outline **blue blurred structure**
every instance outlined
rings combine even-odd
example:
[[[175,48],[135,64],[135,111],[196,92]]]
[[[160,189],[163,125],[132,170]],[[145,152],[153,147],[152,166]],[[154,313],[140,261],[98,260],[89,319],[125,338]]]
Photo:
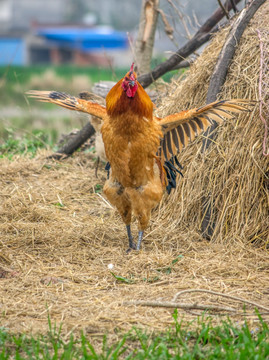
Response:
[[[0,38],[0,65],[24,65],[26,61],[26,47],[25,42],[23,39],[17,38]]]
[[[60,47],[64,47],[73,48],[84,52],[91,51],[101,50],[106,49],[128,49],[128,42],[127,35],[123,32],[121,32],[106,28],[82,28],[68,27],[60,28],[54,27],[56,28],[49,28],[41,29],[43,28],[37,30],[37,35],[41,36],[45,38],[53,44]]]
[[[56,65],[65,64],[75,64],[80,66],[93,65],[108,66],[111,61],[110,55],[114,52],[125,52],[129,48],[127,34],[107,27],[96,27],[92,28],[76,25],[62,25],[49,26],[38,24],[34,24],[30,32],[25,33],[15,37],[7,36],[0,36],[0,65],[18,65],[41,64],[52,64]]]

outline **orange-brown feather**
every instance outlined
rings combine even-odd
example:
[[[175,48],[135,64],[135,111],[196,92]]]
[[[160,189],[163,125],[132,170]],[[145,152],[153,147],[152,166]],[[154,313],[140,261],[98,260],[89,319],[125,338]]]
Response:
[[[83,99],[79,99],[75,97],[61,92],[53,91],[39,91],[34,90],[26,92],[28,96],[39,100],[37,101],[53,103],[62,107],[72,110],[77,111],[84,112],[89,114],[103,119],[107,115],[105,107],[99,104],[89,101]]]
[[[153,116],[153,104],[149,96],[140,84],[138,82],[138,88],[136,94],[134,98],[128,98],[125,93],[121,87],[122,79],[115,85],[111,89],[107,95],[106,100],[106,107],[108,115],[112,118],[130,111],[134,114],[141,117],[145,117],[151,120]]]
[[[182,150],[182,148],[187,146],[195,137],[206,130],[215,121],[219,123],[226,119],[230,119],[234,116],[230,113],[239,113],[243,111],[250,111],[251,106],[254,106],[255,102],[244,99],[235,99],[233,100],[227,100],[217,101],[198,108],[187,110],[167,116],[162,119],[158,119],[159,124],[161,125],[164,136],[161,146],[163,151],[164,159],[168,160]]]
[[[129,99],[121,87],[121,80],[109,92],[106,99],[106,105],[108,116],[105,120],[102,128],[102,132],[106,153],[112,169],[112,176],[124,186],[138,187],[147,183],[149,179],[154,177],[154,157],[157,151],[162,134],[160,125],[153,120],[153,105],[151,99],[139,83],[135,97]]]

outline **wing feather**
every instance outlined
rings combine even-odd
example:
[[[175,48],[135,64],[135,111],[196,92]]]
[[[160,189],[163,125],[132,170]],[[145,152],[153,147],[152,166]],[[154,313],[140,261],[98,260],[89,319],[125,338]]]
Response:
[[[203,130],[204,132],[204,125],[202,119],[202,115],[200,118],[196,117],[192,120],[197,126],[197,135],[199,135]],[[203,120],[206,121],[206,120],[207,119]]]
[[[189,123],[192,128],[194,135],[197,136],[198,134],[197,125],[194,120],[195,119],[191,120],[190,119]]]
[[[172,140],[175,145],[176,148],[178,152],[181,150],[180,147],[180,140],[178,136],[178,134],[176,130],[177,129],[172,129],[170,133],[171,133],[172,137]]]
[[[171,140],[171,132],[168,132],[166,135],[167,149],[170,154],[173,154],[174,150],[175,150],[175,146]]]
[[[82,112],[87,113],[92,115],[103,119],[106,115],[106,108],[103,106],[94,102],[89,101],[82,99],[77,98],[73,96],[61,92],[53,91],[41,91],[31,90],[26,93],[29,97],[34,98],[41,102],[46,102],[53,103],[60,106],[68,109]]]
[[[215,122],[220,123],[226,119],[231,119],[234,117],[233,113],[237,114],[246,111],[251,111],[256,102],[254,101],[243,99],[236,99],[234,100],[227,100],[217,101],[207,105],[167,116],[162,119],[156,119],[162,127],[162,129],[164,136],[161,146],[164,151],[164,155],[167,161],[168,160],[179,152],[190,143],[189,142],[193,141],[195,137],[204,131]]]
[[[167,148],[166,134],[161,142],[161,148],[163,151],[163,153],[166,159],[169,158]]]
[[[192,132],[192,130],[189,124],[190,123],[185,122],[187,123],[182,124],[182,125],[187,136],[189,141],[193,141],[194,139]]]
[[[176,129],[177,132],[179,136],[181,146],[180,151],[181,151],[184,146],[185,148],[185,138],[183,129],[181,125],[179,125]]]

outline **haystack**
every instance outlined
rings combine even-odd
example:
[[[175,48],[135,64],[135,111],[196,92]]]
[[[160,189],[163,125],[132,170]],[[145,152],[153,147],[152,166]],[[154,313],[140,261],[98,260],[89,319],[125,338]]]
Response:
[[[45,332],[48,328],[48,312],[52,322],[62,326],[62,332],[66,335],[83,330],[102,345],[102,334],[108,332],[116,338],[118,333],[115,329],[125,331],[135,326],[160,331],[173,323],[171,308],[157,308],[129,305],[125,302],[136,300],[155,300],[170,301],[178,291],[189,289],[204,289],[230,294],[262,305],[269,308],[268,290],[269,286],[268,269],[269,257],[266,250],[268,239],[268,159],[262,155],[262,146],[264,127],[260,119],[257,106],[254,112],[226,122],[217,129],[218,137],[206,153],[201,154],[201,138],[180,154],[180,161],[184,166],[184,178],[179,179],[178,188],[169,196],[164,197],[161,204],[153,213],[151,224],[145,235],[142,252],[126,255],[127,240],[124,226],[116,210],[111,207],[102,196],[100,189],[106,178],[104,170],[96,179],[93,161],[88,154],[81,152],[59,163],[47,159],[48,151],[39,153],[36,158],[18,157],[12,160],[2,159],[0,165],[0,271],[1,325],[15,332]],[[263,45],[269,47],[269,12],[267,3],[258,12],[240,42],[220,98],[245,98],[258,99],[259,69],[260,54],[257,27],[263,32]],[[204,104],[210,76],[228,30],[224,29],[212,42],[193,66],[185,79],[174,82],[160,109],[165,114]],[[179,299],[184,303],[198,303],[208,305],[232,306],[235,310],[230,315],[241,320],[246,316],[255,320],[254,307],[247,304],[245,311],[241,302],[207,293],[183,293]],[[201,198],[206,195],[211,195],[215,210],[216,226],[212,242],[203,241],[200,230],[202,215]],[[179,316],[187,320],[196,317],[196,313],[179,310]],[[108,268],[108,264],[113,264],[113,273],[128,280],[124,282],[117,281]],[[264,100],[268,103],[267,92]]]
[[[184,166],[184,180],[180,181],[176,191],[165,206],[163,210],[169,220],[177,227],[179,232],[193,231],[199,234],[203,217],[202,202],[203,197],[210,199],[214,212],[215,229],[212,240],[224,243],[238,241],[246,243],[257,243],[261,246],[267,247],[269,239],[269,156],[263,156],[263,145],[265,128],[259,113],[258,103],[252,114],[244,113],[236,119],[226,122],[217,129],[218,137],[205,154],[201,152],[203,137],[198,140],[194,145],[190,146],[181,154],[180,159]],[[269,65],[268,61],[269,41],[269,5],[267,2],[258,12],[245,31],[238,46],[224,85],[218,97],[220,99],[246,98],[259,101],[260,65],[261,54],[258,33],[258,30],[261,34],[264,57],[262,67],[262,85],[263,115],[269,125]],[[172,84],[169,95],[163,100],[160,115],[173,113],[185,109],[200,106],[205,104],[210,78],[220,52],[229,31],[229,26],[217,35],[194,64],[183,81],[180,79]],[[269,155],[269,148],[267,142],[267,150]]]

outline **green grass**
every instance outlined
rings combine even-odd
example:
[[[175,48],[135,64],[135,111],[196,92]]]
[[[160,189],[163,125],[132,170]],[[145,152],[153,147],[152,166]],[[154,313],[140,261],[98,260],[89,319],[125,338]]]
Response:
[[[235,325],[228,319],[217,326],[212,324],[212,319],[202,317],[191,323],[184,325],[179,321],[177,311],[173,314],[174,324],[170,329],[163,333],[156,334],[135,328],[127,334],[121,335],[117,342],[111,343],[109,335],[104,335],[98,348],[92,344],[96,344],[97,338],[89,340],[83,332],[76,340],[72,334],[66,342],[61,336],[61,328],[53,327],[49,317],[49,332],[45,335],[40,335],[31,337],[23,334],[15,335],[3,328],[0,329],[0,360],[15,358],[16,359],[100,359],[132,359],[139,360],[150,359],[154,360],[179,359],[204,359],[208,360],[217,359],[234,360],[238,359],[259,360],[269,359],[269,331],[268,326],[258,314],[259,323],[253,331],[246,322],[240,326]]]
[[[57,90],[62,90],[57,88],[57,81],[56,77],[65,80],[67,84],[63,86],[68,89],[69,81],[76,76],[83,76],[89,79],[92,85],[93,84],[101,80],[106,81],[117,81],[124,76],[124,74],[129,70],[126,68],[116,68],[112,70],[108,68],[96,67],[79,67],[70,65],[52,66],[39,66],[27,66],[23,67],[17,66],[0,66],[0,105],[10,104],[14,103],[18,105],[24,105],[25,101],[24,92],[28,90],[27,85],[30,81],[32,77],[38,76],[40,79],[40,87],[43,89],[42,85],[43,81],[42,77],[43,77],[48,69],[55,73],[55,84],[50,85]],[[172,76],[178,74],[178,71],[172,71],[162,76],[165,81],[169,82]],[[80,89],[83,90],[91,90],[89,89]],[[180,70],[181,73],[184,70]]]
[[[69,79],[73,76],[78,75],[83,75],[87,76],[91,78],[92,82],[97,82],[101,80],[112,80],[117,81],[123,76],[127,69],[116,69],[112,71],[108,68],[96,67],[80,67],[69,65],[54,66],[36,65],[31,66],[27,66],[23,67],[19,66],[4,66],[0,67],[0,78],[1,80],[5,79],[7,83],[12,84],[23,83],[28,82],[33,75],[40,75],[44,74],[47,69],[51,69],[59,76]]]
[[[49,135],[42,131],[32,131],[34,132],[24,134],[22,137],[18,138],[14,135],[13,129],[5,129],[8,135],[3,142],[0,141],[0,159],[6,157],[12,161],[13,155],[25,155],[27,154],[34,158],[38,149],[52,147],[52,142],[49,138]]]
[[[63,118],[60,110],[58,118],[54,113],[50,118],[49,112],[47,118],[37,117],[37,118],[33,115],[18,117],[13,117],[3,121],[2,124],[0,118],[0,153],[3,148],[14,150],[10,145],[13,141],[19,145],[19,140],[30,141],[36,137],[36,134],[42,134],[42,141],[45,141],[47,145],[51,146],[56,144],[59,140],[61,134],[67,134],[74,129],[79,129],[83,127],[87,121],[87,116],[78,119],[66,116]],[[44,147],[44,143],[40,143],[40,147]]]
[[[19,66],[0,66],[0,79],[1,81],[5,80],[8,84],[12,85],[20,83],[22,84],[28,82],[32,76],[37,75],[43,75],[48,68],[53,70],[57,75],[67,79],[69,79],[73,76],[80,75],[84,75],[89,77],[93,83],[97,82],[101,80],[106,80],[117,81],[124,76],[124,75],[128,70],[128,68],[116,68],[112,70],[108,68],[96,67],[80,67],[69,65],[51,66],[39,65],[35,65],[31,66],[27,66],[23,67]],[[178,70],[174,70],[164,75],[164,80],[169,81],[173,75],[178,74]]]
[[[57,88],[58,78],[63,79],[65,88],[67,87],[66,91],[71,89],[68,88],[70,80],[75,77],[83,75],[86,78],[88,78],[91,84],[104,80],[118,81],[128,69],[116,69],[112,71],[108,68],[90,67],[79,67],[68,65],[63,65],[59,66],[29,66],[31,67],[10,66],[0,67],[0,105],[3,106],[14,104],[22,106],[26,105],[26,101],[24,95],[25,91],[29,90],[28,83],[30,83],[32,77],[36,77],[40,78],[40,87],[42,88],[43,77],[48,69],[55,73],[55,84],[49,84],[53,87],[51,89],[62,90]],[[83,90],[91,90],[89,89],[80,89]]]

